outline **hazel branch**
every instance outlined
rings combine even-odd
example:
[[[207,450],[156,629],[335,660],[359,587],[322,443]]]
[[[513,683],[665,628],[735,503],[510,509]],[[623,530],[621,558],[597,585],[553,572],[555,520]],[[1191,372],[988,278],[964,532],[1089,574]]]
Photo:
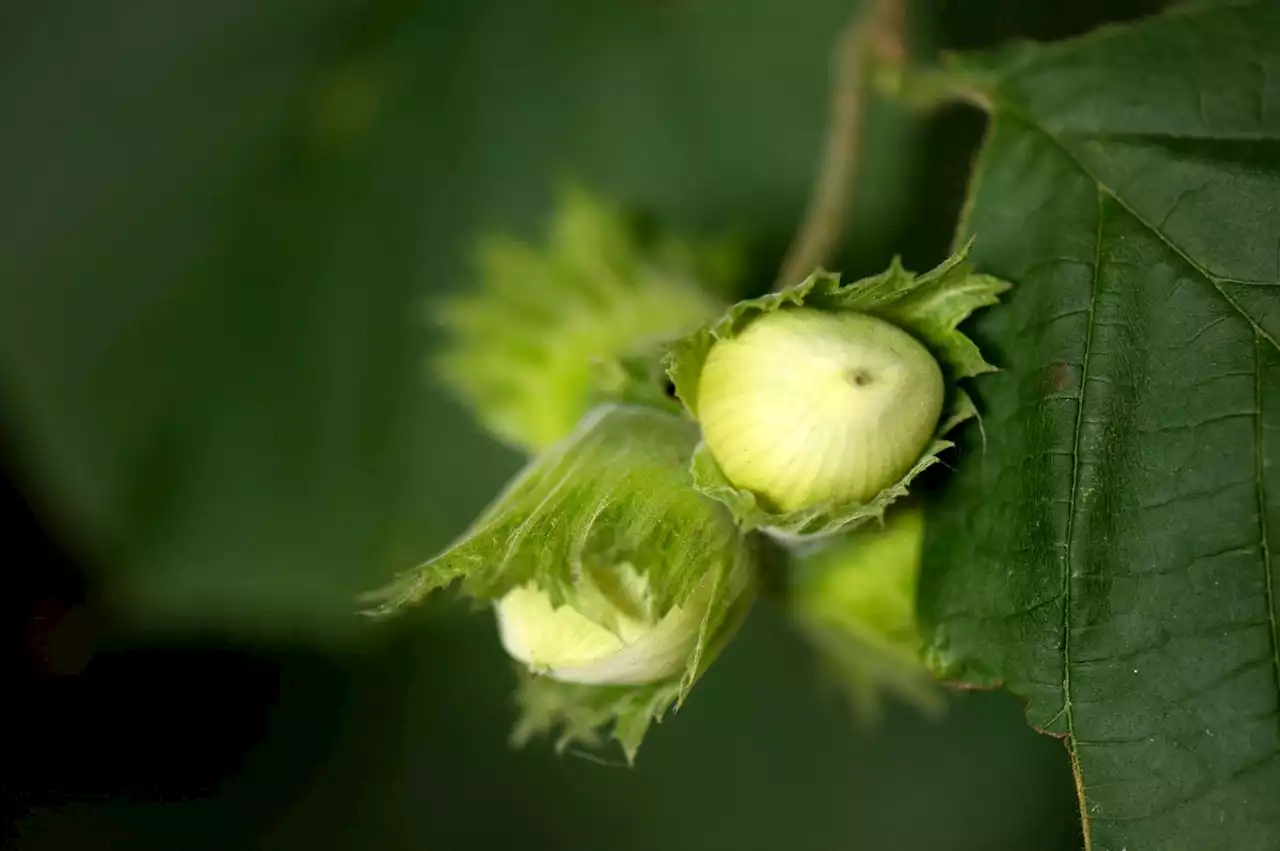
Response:
[[[822,160],[803,221],[781,267],[775,288],[780,289],[798,282],[829,259],[845,226],[856,183],[861,155],[863,120],[871,90],[871,79],[876,68],[902,68],[906,58],[905,38],[906,0],[863,0],[842,31],[833,53],[832,92]]]

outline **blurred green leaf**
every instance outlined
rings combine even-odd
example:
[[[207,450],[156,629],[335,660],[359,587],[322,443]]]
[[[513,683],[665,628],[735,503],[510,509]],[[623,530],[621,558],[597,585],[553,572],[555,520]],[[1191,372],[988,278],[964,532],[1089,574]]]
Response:
[[[467,523],[518,461],[489,443],[423,374],[422,362],[438,345],[420,318],[424,296],[461,286],[473,236],[493,229],[533,231],[560,180],[571,176],[684,227],[745,227],[771,245],[783,244],[800,213],[820,144],[826,100],[827,47],[848,10],[845,0],[823,0],[798,9],[761,0],[666,4],[630,2],[407,2],[403,0],[246,0],[180,5],[150,0],[125,5],[43,0],[9,6],[0,33],[0,98],[7,106],[0,155],[6,174],[0,219],[0,387],[12,447],[40,509],[97,567],[100,588],[121,615],[142,627],[263,629],[337,638],[362,622],[353,615],[355,594],[435,551]],[[892,107],[878,105],[862,202],[869,210],[850,247],[880,246],[893,233],[907,161],[903,125]]]
[[[930,516],[922,596],[931,655],[945,671],[973,685],[1003,684],[1027,700],[1030,723],[1065,740],[1075,764],[1087,834],[1094,849],[1275,849],[1280,843],[1280,657],[1277,650],[1280,526],[1280,129],[1280,7],[1271,2],[1201,8],[1043,48],[1019,50],[986,67],[992,126],[977,167],[961,239],[975,237],[975,265],[1016,283],[1008,306],[980,315],[973,335],[1004,371],[974,382],[987,438],[982,452],[975,427]]]

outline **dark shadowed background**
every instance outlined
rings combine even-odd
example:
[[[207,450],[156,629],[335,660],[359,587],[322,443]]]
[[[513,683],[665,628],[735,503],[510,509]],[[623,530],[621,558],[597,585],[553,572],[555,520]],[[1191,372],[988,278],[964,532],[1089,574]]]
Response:
[[[511,671],[486,616],[442,603],[380,628],[353,615],[355,595],[430,555],[462,528],[518,465],[430,381],[423,364],[434,344],[429,298],[467,286],[472,237],[495,228],[534,237],[561,181],[571,178],[690,229],[734,227],[750,238],[755,288],[767,286],[803,208],[824,128],[829,47],[850,9],[848,0],[6,0],[0,21],[0,447],[9,659],[0,765],[7,847],[18,849],[487,849],[958,849],[1074,849],[1080,844],[1065,750],[1025,728],[1017,703],[998,694],[959,694],[941,723],[895,707],[880,727],[857,727],[814,657],[777,612],[761,606],[682,712],[651,734],[633,771],[553,754],[545,744],[509,751]],[[944,256],[983,120],[959,107],[923,121],[877,103],[856,210],[837,266],[854,275],[880,270],[896,251],[918,269]],[[1155,9],[1155,0],[935,0],[912,7],[920,49],[989,46],[1013,37],[1055,38]]]

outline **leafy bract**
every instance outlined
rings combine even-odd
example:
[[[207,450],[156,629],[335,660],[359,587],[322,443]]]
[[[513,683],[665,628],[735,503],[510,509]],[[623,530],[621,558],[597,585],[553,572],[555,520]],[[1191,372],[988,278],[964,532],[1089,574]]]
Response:
[[[646,581],[646,618],[654,623],[702,590],[705,609],[682,672],[667,683],[634,687],[532,684],[521,693],[532,694],[523,728],[531,732],[562,722],[568,740],[588,741],[582,718],[613,720],[620,725],[614,733],[631,757],[646,725],[631,711],[637,706],[652,707],[655,717],[686,694],[714,654],[710,651],[736,629],[735,606],[746,607],[754,595],[757,541],[740,533],[729,512],[693,489],[688,472],[689,458],[697,439],[697,428],[684,417],[643,406],[607,405],[594,409],[571,435],[536,456],[456,542],[438,556],[368,596],[371,614],[390,615],[457,581],[463,594],[480,601],[495,601],[517,587],[531,583],[550,597],[554,606],[571,606],[587,618],[611,629],[589,579],[622,565]]]
[[[1007,370],[976,384],[988,450],[963,454],[931,509],[921,594],[929,657],[944,674],[973,685],[1003,685],[1025,698],[1033,725],[1065,739],[1074,763],[1087,841],[1095,849],[1270,851],[1280,846],[1280,660],[1277,650],[1277,590],[1280,584],[1280,125],[1280,4],[1236,3],[1187,10],[1058,45],[1023,49],[986,62],[966,83],[991,110],[991,125],[974,176],[960,240],[977,233],[974,262],[1017,284],[1009,304],[977,320],[972,334]]]
[[[772,511],[751,492],[737,487],[727,479],[704,444],[699,446],[693,460],[694,483],[703,492],[728,506],[744,529],[764,528],[786,537],[834,534],[882,517],[888,506],[908,493],[908,486],[919,474],[938,461],[938,455],[952,445],[944,436],[958,424],[975,414],[967,394],[954,383],[994,369],[958,327],[973,311],[996,303],[1009,284],[990,276],[974,273],[966,261],[967,245],[931,272],[918,276],[904,269],[896,258],[886,273],[844,285],[836,274],[820,270],[796,286],[736,304],[716,321],[673,343],[668,369],[677,394],[690,413],[697,418],[699,376],[714,342],[735,336],[759,315],[795,307],[864,313],[884,319],[908,331],[927,346],[940,363],[949,385],[947,402],[934,439],[907,473],[868,502],[823,504],[791,512]]]
[[[665,362],[667,350],[666,345],[659,345],[646,352],[639,352],[606,359],[598,359],[593,363],[592,394],[598,403],[619,403],[649,406],[675,414],[683,414],[683,407],[671,391],[671,383],[666,373]]]
[[[510,739],[515,746],[523,746],[536,737],[555,731],[555,748],[560,753],[576,746],[592,750],[600,749],[612,738],[631,763],[651,724],[660,721],[675,703],[680,690],[678,681],[667,681],[644,686],[595,686],[562,682],[521,671],[516,698],[521,714]]]
[[[575,747],[599,751],[611,740],[621,749],[628,763],[634,763],[637,751],[652,724],[663,720],[667,712],[678,707],[691,686],[701,677],[737,631],[753,603],[755,588],[749,588],[730,602],[727,610],[716,616],[721,619],[685,678],[634,686],[597,686],[563,682],[521,671],[516,696],[520,716],[512,732],[512,743],[520,747],[539,736],[549,734],[554,736],[556,751],[562,752]]]
[[[721,307],[718,298],[699,281],[713,277],[710,270],[726,264],[711,263],[733,248],[727,243],[695,244],[670,235],[647,235],[619,210],[577,188],[564,191],[544,248],[497,236],[484,241],[479,250],[480,285],[440,305],[439,316],[452,337],[436,361],[440,375],[491,432],[512,445],[529,450],[541,449],[568,433],[593,402],[593,363],[629,354],[685,332],[711,316]]]
[[[932,677],[918,656],[922,645],[916,614],[918,581],[924,530],[924,511],[919,505],[898,504],[888,512],[883,527],[870,526],[827,539],[791,555],[791,586],[786,600],[799,625],[829,663],[836,681],[843,687],[860,719],[877,720],[885,693],[902,698],[928,713],[941,708],[941,696]]]

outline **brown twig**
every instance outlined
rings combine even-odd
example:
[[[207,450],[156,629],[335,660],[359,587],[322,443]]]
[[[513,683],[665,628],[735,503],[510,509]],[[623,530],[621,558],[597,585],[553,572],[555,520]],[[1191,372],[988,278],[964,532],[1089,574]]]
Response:
[[[839,241],[853,196],[861,151],[863,117],[870,92],[869,77],[876,67],[900,68],[905,60],[905,0],[862,0],[839,37],[833,57],[832,96],[821,165],[811,193],[804,220],[783,262],[777,282],[777,289],[796,283],[827,261]]]

